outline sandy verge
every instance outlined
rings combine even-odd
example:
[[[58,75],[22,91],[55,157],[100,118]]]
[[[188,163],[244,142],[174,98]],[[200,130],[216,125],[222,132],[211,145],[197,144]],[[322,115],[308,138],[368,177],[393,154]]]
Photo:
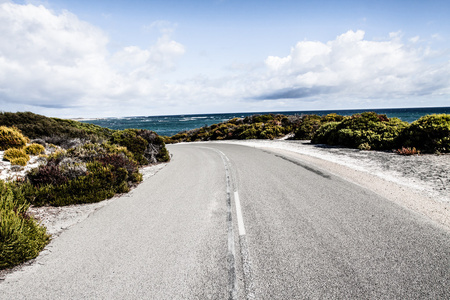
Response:
[[[450,155],[426,155],[404,156],[391,152],[375,151],[361,151],[361,150],[310,144],[310,141],[294,141],[276,140],[272,141],[262,140],[252,140],[250,141],[227,141],[223,143],[234,143],[253,147],[270,149],[284,154],[297,157],[344,179],[364,187],[401,206],[411,210],[427,218],[432,222],[450,231]]]

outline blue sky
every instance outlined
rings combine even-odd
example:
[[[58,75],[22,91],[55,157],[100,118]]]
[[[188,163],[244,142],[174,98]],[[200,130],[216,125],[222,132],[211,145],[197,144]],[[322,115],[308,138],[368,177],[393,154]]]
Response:
[[[258,1],[254,0],[154,1],[87,1],[83,0],[11,1],[0,0],[0,104],[3,111],[29,111],[58,117],[90,117],[296,110],[442,106],[450,106],[450,1]]]

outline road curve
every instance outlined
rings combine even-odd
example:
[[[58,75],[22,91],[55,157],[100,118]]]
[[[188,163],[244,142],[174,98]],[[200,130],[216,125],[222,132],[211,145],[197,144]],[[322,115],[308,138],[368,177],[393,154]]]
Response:
[[[32,265],[10,275],[0,284],[0,299],[381,299],[450,299],[450,233],[421,216],[394,204],[363,188],[350,183],[285,153],[272,152],[236,145],[209,143],[169,145],[173,158],[167,166],[130,193],[113,201],[81,223],[64,231]]]

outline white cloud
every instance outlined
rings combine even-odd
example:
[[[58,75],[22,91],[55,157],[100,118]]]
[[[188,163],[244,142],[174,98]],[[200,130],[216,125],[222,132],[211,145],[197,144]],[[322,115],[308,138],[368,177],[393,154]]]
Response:
[[[167,72],[175,68],[176,59],[184,54],[184,46],[172,40],[168,33],[163,34],[155,44],[146,49],[133,46],[126,47],[114,55],[107,52],[108,39],[105,33],[86,22],[80,20],[70,12],[64,11],[58,14],[42,6],[2,3],[0,7],[0,101],[9,106],[14,102],[18,110],[22,110],[20,104],[24,107],[35,107],[38,111],[40,107],[82,107],[98,109],[103,106],[111,106],[129,100],[128,96],[147,98],[165,88],[158,80],[156,74]]]
[[[402,42],[402,34],[398,32],[389,34],[389,39],[382,41],[370,41],[364,39],[365,33],[361,31],[349,31],[326,43],[315,41],[305,41],[297,43],[291,50],[289,55],[285,57],[269,56],[265,62],[269,71],[265,78],[268,84],[263,92],[259,95],[258,99],[305,98],[330,94],[335,97],[341,95],[348,97],[380,98],[438,93],[447,88],[450,84],[448,62],[440,65],[432,64],[427,60],[430,53],[429,49],[412,45],[418,42],[418,38],[413,38],[410,45]]]
[[[431,49],[422,38],[414,37],[404,42],[402,32],[391,33],[385,40],[379,41],[366,40],[364,31],[349,31],[328,42],[303,40],[297,43],[286,56],[269,56],[265,61],[230,63],[229,69],[224,66],[225,74],[214,76],[202,74],[201,68],[191,70],[198,75],[188,75],[192,68],[184,73],[173,73],[186,52],[185,46],[170,38],[177,25],[164,21],[156,21],[150,26],[159,30],[160,37],[154,44],[144,48],[130,45],[112,54],[107,50],[110,42],[105,32],[66,11],[57,14],[43,6],[14,4],[0,0],[0,104],[3,110],[20,111],[28,110],[49,115],[64,116],[114,116],[156,114],[265,110],[302,109],[304,103],[315,103],[317,108],[337,107],[333,99],[343,99],[354,102],[356,107],[360,104],[359,99],[383,99],[438,96],[447,98],[450,93],[450,66],[448,53]],[[221,60],[212,54],[208,59]]]
[[[174,69],[176,65],[175,66],[176,59],[183,55],[185,51],[184,46],[172,40],[166,35],[158,39],[157,43],[149,48],[144,50],[134,46],[129,46],[120,51],[113,56],[112,62],[117,65],[121,71],[140,77],[148,77],[160,72],[170,71]]]

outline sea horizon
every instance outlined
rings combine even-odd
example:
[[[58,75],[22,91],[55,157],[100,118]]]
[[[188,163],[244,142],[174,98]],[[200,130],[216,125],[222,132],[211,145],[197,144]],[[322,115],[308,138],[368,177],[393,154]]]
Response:
[[[384,114],[390,118],[395,117],[407,122],[411,123],[423,116],[431,114],[450,114],[450,107],[417,107],[413,108],[357,109],[321,110],[276,111],[254,112],[218,113],[196,114],[162,115],[150,116],[107,117],[101,118],[72,118],[75,120],[85,123],[89,123],[116,130],[121,130],[129,128],[142,129],[146,129],[154,131],[160,135],[167,136],[171,136],[177,133],[218,123],[224,122],[233,118],[242,118],[257,114],[305,115],[314,114],[321,116],[333,113],[340,115],[347,116],[359,113],[371,111],[380,114]]]

